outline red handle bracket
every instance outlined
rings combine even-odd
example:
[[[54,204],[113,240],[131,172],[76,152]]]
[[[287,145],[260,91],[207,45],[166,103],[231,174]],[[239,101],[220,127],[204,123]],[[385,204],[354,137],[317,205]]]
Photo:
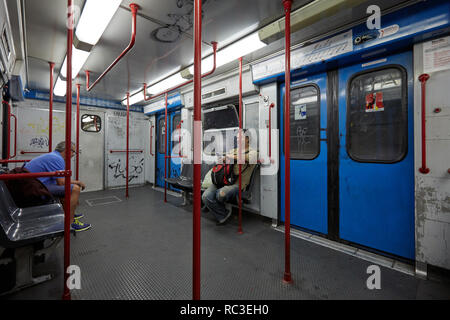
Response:
[[[132,3],[130,5],[132,16],[132,33],[129,45],[127,47],[116,59],[99,77],[92,85],[89,85],[90,75],[90,71],[87,70],[85,71],[86,75],[86,91],[91,91],[108,72],[133,48],[136,38],[136,18],[139,7],[137,4]]]

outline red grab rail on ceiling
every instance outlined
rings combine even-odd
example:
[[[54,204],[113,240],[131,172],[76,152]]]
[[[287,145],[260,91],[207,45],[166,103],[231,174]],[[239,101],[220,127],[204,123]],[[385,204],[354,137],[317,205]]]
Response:
[[[132,32],[131,39],[129,44],[126,48],[116,59],[99,77],[92,85],[89,85],[90,77],[90,71],[88,70],[85,71],[86,75],[86,89],[88,92],[92,90],[107,73],[126,55],[133,47],[135,43],[136,35],[136,23],[137,25],[136,18],[139,7],[137,4],[132,3],[130,5],[132,16]]]

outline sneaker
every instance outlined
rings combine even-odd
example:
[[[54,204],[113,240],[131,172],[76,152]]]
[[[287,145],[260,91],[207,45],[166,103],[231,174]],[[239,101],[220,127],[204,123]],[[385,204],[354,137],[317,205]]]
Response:
[[[229,219],[232,214],[232,210],[228,209],[228,212],[226,216],[222,219],[218,221],[217,225],[222,225]]]
[[[71,229],[77,232],[85,231],[91,228],[91,225],[86,223],[84,223],[78,220],[74,220],[74,221],[71,226]]]
[[[75,214],[74,217],[74,219],[80,219],[84,217],[84,215],[82,214]]]

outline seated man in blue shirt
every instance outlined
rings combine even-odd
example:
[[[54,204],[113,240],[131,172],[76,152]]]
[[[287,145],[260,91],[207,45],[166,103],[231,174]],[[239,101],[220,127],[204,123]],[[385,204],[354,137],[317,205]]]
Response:
[[[58,144],[53,152],[39,156],[25,165],[25,169],[26,169],[33,173],[63,171],[65,170],[66,145],[64,141]],[[85,188],[85,184],[80,181],[75,181],[71,180],[71,190],[70,213],[71,225],[73,230],[78,231],[83,231],[87,230],[92,226],[89,224],[83,223],[78,219],[82,218],[82,215],[75,215],[75,211],[78,203],[80,192]],[[49,177],[44,177],[42,178],[38,178],[47,188],[53,196],[60,198],[64,201],[65,191],[65,178]],[[76,144],[72,143],[71,150],[71,158],[76,154],[75,145]]]

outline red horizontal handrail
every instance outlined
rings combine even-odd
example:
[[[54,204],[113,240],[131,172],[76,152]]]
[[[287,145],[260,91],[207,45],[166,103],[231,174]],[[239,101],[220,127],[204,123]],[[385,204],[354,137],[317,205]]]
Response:
[[[420,83],[421,81],[422,93],[422,146],[422,166],[419,170],[422,174],[426,174],[430,173],[430,169],[427,167],[426,160],[426,83],[429,79],[431,77],[427,74],[422,74],[419,78]]]
[[[147,85],[148,84],[144,83],[144,89],[143,87],[144,95],[144,101],[149,101],[161,96],[165,94],[167,94],[173,91],[191,83],[195,80],[191,79],[181,84],[164,91],[155,95],[153,95],[147,98],[146,89],[147,89]],[[215,41],[211,43],[213,48],[213,66],[212,70],[207,73],[206,73],[201,77],[203,78],[208,76],[215,72],[216,68],[216,61],[217,45],[217,41],[216,43]]]
[[[29,162],[32,160],[0,160],[0,164],[9,163],[16,163]]]
[[[125,153],[128,151],[126,150],[110,150],[110,153]],[[145,151],[141,150],[130,150],[127,152],[134,153],[142,153]]]
[[[51,172],[31,173],[9,174],[1,174],[0,176],[0,180],[14,180],[30,178],[53,177],[70,177],[72,173],[70,172],[72,171],[54,171],[56,172]]]
[[[95,86],[113,67],[131,50],[135,43],[136,35],[136,18],[139,7],[137,4],[132,3],[130,5],[132,16],[132,33],[130,42],[126,49],[119,55],[116,59],[100,76],[92,85],[89,85],[89,79],[90,79],[89,75],[90,71],[88,70],[85,71],[86,75],[86,89],[88,92],[92,90]]]
[[[38,151],[23,151],[19,152],[23,155],[24,154],[42,154],[49,153],[48,151],[36,152]]]

